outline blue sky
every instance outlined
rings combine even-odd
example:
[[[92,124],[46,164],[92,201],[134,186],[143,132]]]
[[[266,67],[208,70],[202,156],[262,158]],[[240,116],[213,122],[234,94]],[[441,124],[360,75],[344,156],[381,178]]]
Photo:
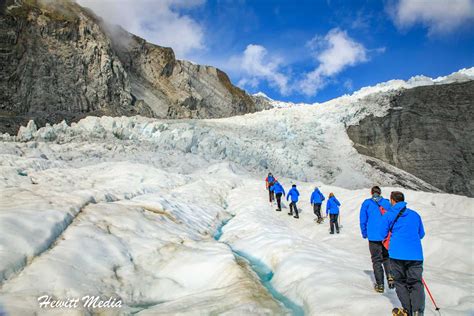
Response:
[[[219,67],[228,73],[234,83],[251,93],[262,91],[274,99],[297,102],[320,102],[354,91],[362,87],[393,79],[406,79],[418,74],[433,77],[445,75],[465,67],[474,67],[474,0],[391,0],[383,1],[367,0],[363,1],[323,0],[280,1],[274,0],[245,1],[203,0],[101,0],[77,0],[80,4],[90,7],[109,22],[120,24],[126,29],[158,45],[171,46],[179,58]]]

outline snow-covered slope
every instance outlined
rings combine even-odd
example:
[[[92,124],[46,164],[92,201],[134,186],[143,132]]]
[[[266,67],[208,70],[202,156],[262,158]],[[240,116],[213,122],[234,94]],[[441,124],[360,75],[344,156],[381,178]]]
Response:
[[[373,292],[370,259],[366,240],[359,236],[358,209],[373,183],[382,184],[385,195],[395,188],[405,192],[409,205],[421,213],[427,234],[423,242],[425,253],[425,278],[445,315],[465,315],[473,312],[474,263],[472,231],[474,199],[441,193],[426,183],[393,167],[377,162],[382,168],[376,169],[354,150],[344,128],[370,114],[385,115],[393,88],[357,97],[347,96],[321,104],[271,110],[227,119],[168,121],[135,117],[129,118],[89,117],[71,126],[60,124],[37,130],[33,123],[20,130],[18,136],[0,135],[0,315],[69,314],[104,313],[108,315],[207,314],[258,315],[290,314],[325,315],[385,315],[399,303],[393,290],[381,295]],[[342,203],[341,216],[343,227],[341,234],[329,237],[326,225],[314,224],[308,196],[315,184],[325,193],[334,192]],[[270,168],[287,188],[296,181],[302,194],[300,220],[295,219],[269,205],[263,179]],[[42,295],[51,295],[57,299],[74,298],[86,295],[121,298],[123,308],[102,310],[39,309],[37,298]],[[427,315],[434,315],[434,310],[427,298]]]
[[[264,93],[263,92],[259,92],[252,95],[255,97],[260,98],[268,102],[272,107],[277,108],[287,108],[296,106],[307,105],[304,103],[300,103],[286,102],[272,99]]]
[[[369,190],[350,190],[324,185],[320,187],[324,193],[334,192],[343,204],[341,219],[343,227],[341,235],[329,236],[326,225],[315,225],[308,200],[313,184],[298,182],[302,196],[300,220],[296,220],[268,205],[266,192],[262,181],[233,164],[222,163],[203,168],[187,175],[164,171],[147,165],[130,162],[95,163],[85,167],[74,167],[76,160],[66,161],[45,170],[44,158],[33,158],[36,148],[22,148],[25,159],[18,155],[2,168],[0,216],[0,256],[0,309],[12,315],[30,315],[39,310],[36,297],[49,294],[57,298],[74,298],[86,295],[98,295],[123,299],[123,308],[102,310],[114,315],[198,314],[271,315],[303,312],[308,315],[383,315],[398,305],[395,293],[390,291],[383,295],[373,293],[370,260],[366,241],[360,238],[358,227],[358,208]],[[443,310],[450,315],[463,315],[472,310],[473,259],[468,254],[474,250],[471,235],[474,200],[464,197],[404,190],[410,205],[420,211],[425,223],[427,235],[424,241],[425,255],[425,277]],[[219,241],[214,240],[213,235],[221,224],[230,218]],[[88,148],[91,156],[101,153],[95,147],[107,145],[97,140]],[[434,315],[433,308],[427,300],[427,315]],[[43,314],[56,314],[57,310],[41,309]],[[61,149],[55,147],[56,152],[67,153],[69,146]],[[264,277],[259,278],[252,269],[263,271]],[[293,180],[280,179],[287,188]],[[260,279],[266,279],[271,287],[262,285]],[[63,310],[58,314],[72,314],[72,310]],[[385,193],[393,188],[383,188]]]
[[[315,180],[348,188],[362,188],[374,183],[390,185],[401,184],[413,188],[431,190],[437,190],[428,184],[395,168],[388,166],[384,169],[393,170],[393,173],[381,172],[366,162],[366,157],[359,155],[353,147],[345,129],[347,125],[354,124],[367,115],[383,116],[388,110],[390,93],[376,93],[354,102],[350,99],[331,102],[318,106],[307,105],[285,109],[275,109],[247,115],[223,119],[211,120],[167,121],[136,117],[131,118],[89,117],[69,127],[65,124],[44,127],[37,131],[33,123],[26,128],[21,128],[16,139],[21,141],[38,140],[47,152],[57,142],[76,149],[65,155],[87,162],[90,157],[88,153],[91,139],[107,139],[108,146],[99,149],[104,160],[113,159],[122,159],[115,149],[126,141],[127,146],[139,154],[134,158],[142,162],[163,160],[163,157],[154,155],[154,151],[168,151],[188,162],[195,159],[210,162],[226,160],[234,162],[252,171],[264,172],[270,170],[278,174],[301,180]],[[187,171],[194,170],[194,162],[184,163],[180,159],[165,162],[165,165],[182,164]],[[13,139],[6,135],[4,139]]]
[[[364,87],[356,91],[350,95],[345,95],[327,102],[353,102],[359,99],[367,96],[371,94],[387,92],[413,88],[421,86],[426,86],[452,83],[457,82],[464,82],[474,80],[474,67],[470,68],[465,68],[446,76],[441,76],[437,78],[431,78],[426,76],[420,75],[412,77],[406,81],[404,80],[397,79],[377,84],[373,86]],[[262,92],[258,92],[253,96],[264,98],[275,108],[285,108],[297,106],[306,105],[305,103],[297,103],[274,100]],[[325,104],[326,103],[314,103],[311,105]]]
[[[223,173],[228,174],[225,166],[218,166],[187,176],[165,172],[149,166],[131,163],[108,163],[79,168],[55,168],[29,173],[38,183],[34,185],[18,176],[16,187],[2,187],[1,207],[0,272],[2,286],[0,293],[0,306],[13,315],[25,315],[38,309],[36,299],[40,294],[48,294],[60,298],[94,295],[121,298],[126,306],[119,311],[127,313],[137,312],[159,303],[159,309],[177,311],[176,307],[166,307],[173,305],[193,306],[193,312],[228,311],[244,313],[260,310],[271,312],[281,309],[252,276],[249,268],[243,263],[238,264],[228,247],[213,240],[212,235],[218,224],[228,215],[225,211],[225,197],[228,191],[241,182],[235,174],[222,181]],[[232,294],[237,298],[215,304],[216,297]]]

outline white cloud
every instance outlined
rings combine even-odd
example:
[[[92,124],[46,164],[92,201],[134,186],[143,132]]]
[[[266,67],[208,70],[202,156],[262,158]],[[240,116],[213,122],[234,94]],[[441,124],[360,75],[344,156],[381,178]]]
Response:
[[[160,0],[158,1],[150,0],[77,0],[80,5],[90,8],[107,22],[121,26],[128,31],[143,38],[152,43],[162,46],[172,47],[177,57],[181,58],[185,57],[190,53],[195,50],[203,49],[204,33],[202,26],[188,15],[182,13],[182,9],[190,9],[202,5],[205,0]]]
[[[262,80],[266,80],[270,85],[277,88],[281,94],[285,95],[289,93],[288,82],[288,77],[281,72],[282,62],[277,57],[270,58],[265,47],[259,45],[249,44],[241,56],[232,59],[232,63],[239,65],[239,66],[242,77],[238,84],[241,86],[250,86],[254,88],[258,87],[258,86]]]
[[[396,25],[400,28],[404,29],[412,26],[418,23],[425,25],[428,29],[430,35],[437,34],[445,34],[451,32],[464,24],[474,21],[474,0],[398,0],[389,10]]]
[[[314,57],[320,64],[312,71],[306,74],[304,79],[300,81],[298,85],[302,92],[309,96],[315,95],[318,91],[326,85],[328,80],[347,68],[368,60],[367,53],[367,49],[361,44],[350,38],[346,32],[336,28],[329,31],[324,37],[316,36],[306,44],[309,48],[315,51]]]
[[[343,83],[345,89],[349,91],[352,91],[353,89],[353,81],[351,79],[347,79],[346,81],[345,79],[344,85]]]

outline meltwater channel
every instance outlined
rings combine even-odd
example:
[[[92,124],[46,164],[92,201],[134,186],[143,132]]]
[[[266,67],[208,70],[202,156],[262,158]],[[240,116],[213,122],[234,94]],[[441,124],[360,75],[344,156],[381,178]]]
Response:
[[[226,243],[230,248],[235,256],[241,258],[249,263],[250,267],[257,275],[261,283],[267,290],[273,298],[281,303],[290,311],[293,316],[304,316],[304,311],[302,307],[296,304],[288,298],[280,293],[275,289],[271,283],[273,276],[273,271],[259,259],[251,256],[243,252],[235,250],[229,245]],[[219,226],[213,236],[216,241],[219,241],[222,236],[223,232],[223,228],[232,218],[224,220]]]

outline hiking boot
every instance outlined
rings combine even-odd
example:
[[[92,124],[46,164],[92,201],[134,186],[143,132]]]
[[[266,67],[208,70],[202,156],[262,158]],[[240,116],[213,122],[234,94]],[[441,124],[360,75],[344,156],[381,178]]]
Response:
[[[384,285],[380,285],[376,284],[374,286],[374,290],[378,293],[384,293]]]
[[[409,316],[408,312],[403,308],[394,308],[392,311],[392,316]]]
[[[281,209],[276,209],[276,211],[281,211]]]
[[[299,218],[299,216],[294,216],[294,218]]]
[[[335,232],[338,234],[341,232],[338,230]]]
[[[293,214],[292,213],[288,213],[288,215],[292,216]]]
[[[389,289],[393,289],[395,288],[395,284],[393,276],[389,276],[387,279]]]
[[[330,234],[334,234],[335,233],[331,231]]]

